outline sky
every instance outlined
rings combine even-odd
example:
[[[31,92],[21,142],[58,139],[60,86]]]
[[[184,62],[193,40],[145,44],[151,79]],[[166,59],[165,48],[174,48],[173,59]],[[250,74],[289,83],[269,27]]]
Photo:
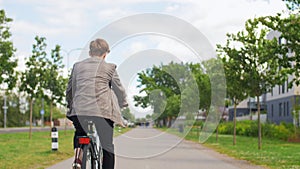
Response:
[[[71,68],[74,62],[78,61],[81,51],[97,33],[101,29],[125,17],[129,17],[136,14],[151,13],[165,14],[176,17],[190,24],[199,30],[207,39],[214,48],[218,44],[224,44],[226,40],[226,33],[235,33],[244,28],[244,23],[248,19],[260,16],[273,15],[286,9],[285,3],[280,0],[173,0],[91,0],[87,1],[75,0],[65,0],[61,1],[45,0],[0,0],[0,5],[5,11],[8,17],[13,19],[11,25],[12,40],[17,51],[15,55],[19,60],[18,70],[25,70],[24,62],[26,57],[30,56],[35,35],[46,37],[49,51],[54,48],[56,44],[61,45],[64,58],[64,64]],[[122,40],[118,45],[114,47],[106,60],[120,65],[132,56],[149,49],[154,49],[165,51],[178,57],[180,61],[194,61],[195,57],[192,51],[181,43],[167,36],[163,36],[156,34],[152,35],[135,36]],[[138,92],[136,86],[136,75],[124,80],[130,97]],[[156,64],[159,63],[159,59],[149,61],[147,58],[144,62]],[[136,116],[143,116],[149,112],[145,112]],[[129,27],[134,27],[134,25],[129,25]],[[122,71],[120,74],[122,81]]]

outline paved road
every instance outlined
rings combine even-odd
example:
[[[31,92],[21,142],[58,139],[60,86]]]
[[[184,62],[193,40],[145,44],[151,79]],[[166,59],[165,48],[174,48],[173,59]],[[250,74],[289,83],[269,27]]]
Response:
[[[29,132],[29,127],[21,127],[19,128],[4,128],[6,129],[2,128],[0,130],[0,134],[7,133],[12,133],[25,132]],[[48,126],[44,127],[33,127],[32,130],[33,132],[38,131],[50,131],[50,127]],[[59,131],[60,130],[64,130],[65,128],[66,127],[57,127]],[[69,126],[67,128],[69,130],[74,128],[70,126]]]
[[[116,169],[261,169],[262,167],[251,165],[247,162],[233,159],[215,152],[198,144],[187,141],[182,141],[179,137],[164,133],[154,129],[136,128],[125,134],[115,138],[116,156]],[[72,158],[47,169],[68,169],[72,162]]]

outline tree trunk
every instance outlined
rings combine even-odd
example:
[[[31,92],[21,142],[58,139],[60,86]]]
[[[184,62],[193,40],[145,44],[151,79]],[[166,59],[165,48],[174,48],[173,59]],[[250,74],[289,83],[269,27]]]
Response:
[[[237,105],[235,101],[234,102],[234,115],[233,119],[234,125],[233,140],[233,145],[236,145],[236,111]]]
[[[52,99],[50,102],[50,123],[51,129],[53,127],[52,122],[52,117],[53,119],[52,114],[53,116],[52,107]]]
[[[167,127],[166,118],[163,118],[163,127]]]
[[[218,129],[219,125],[217,125],[216,132],[216,142],[218,142]]]
[[[261,129],[260,114],[260,103],[259,96],[257,96],[257,103],[258,117],[258,149],[260,150],[262,147],[262,142],[261,133]]]
[[[29,139],[31,139],[32,135],[32,118],[33,104],[33,100],[31,97],[30,102],[30,122],[29,135]]]
[[[67,118],[65,116],[64,123],[65,126],[64,127],[64,135],[66,135],[67,125]]]
[[[196,127],[197,133],[197,137],[199,140],[200,134],[200,123],[198,121],[200,120],[196,119],[197,125],[196,124],[197,129]],[[198,115],[197,119],[199,117]]]
[[[219,119],[219,122],[216,129],[216,142],[218,142],[218,138],[219,130],[218,131],[219,128],[220,120],[224,119],[223,118],[223,116],[225,112],[226,107],[224,107],[223,111],[220,118],[222,119]],[[219,116],[218,115],[218,117],[219,117]]]
[[[170,128],[172,124],[172,119],[169,115],[167,118],[168,124],[168,128]]]

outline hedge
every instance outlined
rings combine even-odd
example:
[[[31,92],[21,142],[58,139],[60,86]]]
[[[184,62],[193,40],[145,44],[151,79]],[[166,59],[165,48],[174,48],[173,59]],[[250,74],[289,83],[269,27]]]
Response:
[[[295,132],[293,124],[290,124],[282,123],[279,125],[268,123],[264,123],[266,124],[262,124],[262,137],[271,138],[276,139],[287,140],[290,138],[295,137]],[[257,137],[258,135],[258,128],[257,121],[252,121],[248,120],[246,121],[237,121],[236,128],[236,134],[239,135],[244,136]],[[222,134],[233,134],[233,122],[225,122],[219,124],[219,133]],[[299,128],[297,132],[298,134],[299,132]]]

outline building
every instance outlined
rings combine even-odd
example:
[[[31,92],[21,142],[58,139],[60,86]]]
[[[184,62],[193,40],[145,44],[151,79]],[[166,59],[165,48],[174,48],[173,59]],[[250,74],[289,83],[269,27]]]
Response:
[[[255,116],[258,109],[257,108],[257,99],[255,98],[249,98],[244,100],[237,105],[236,115],[237,119],[251,120],[255,120],[257,118],[253,117]],[[266,105],[266,95],[261,95],[259,99],[260,99],[260,110],[261,112],[265,111],[267,106]],[[233,121],[234,113],[234,108],[235,107],[231,106],[229,108],[229,116],[228,120],[230,121]]]
[[[267,94],[267,99],[266,104],[267,102],[267,117],[269,122],[272,122],[278,124],[282,122],[291,123],[295,122],[294,121],[294,115],[293,113],[295,105],[297,105],[297,100],[299,101],[300,99],[298,99],[300,94],[300,86],[298,86],[298,87],[294,85],[290,90],[288,87],[288,82],[285,82],[285,84],[279,85],[274,87],[271,92]],[[290,81],[292,77],[289,77]]]
[[[289,81],[290,83],[293,78],[292,74],[290,75],[287,81],[280,85],[275,86],[271,91],[270,93],[267,93],[266,101],[267,107],[267,120],[274,123],[278,124],[282,122],[291,123],[295,122],[294,121],[294,115],[293,113],[295,105],[297,105],[297,96],[299,99],[300,93],[300,86],[293,85],[293,87],[289,89],[288,87]],[[279,38],[280,36],[280,32],[272,31],[274,32],[269,33],[267,38],[269,39],[273,39],[274,37]],[[278,39],[279,43],[285,43],[285,39]],[[289,55],[292,55],[291,51]]]

